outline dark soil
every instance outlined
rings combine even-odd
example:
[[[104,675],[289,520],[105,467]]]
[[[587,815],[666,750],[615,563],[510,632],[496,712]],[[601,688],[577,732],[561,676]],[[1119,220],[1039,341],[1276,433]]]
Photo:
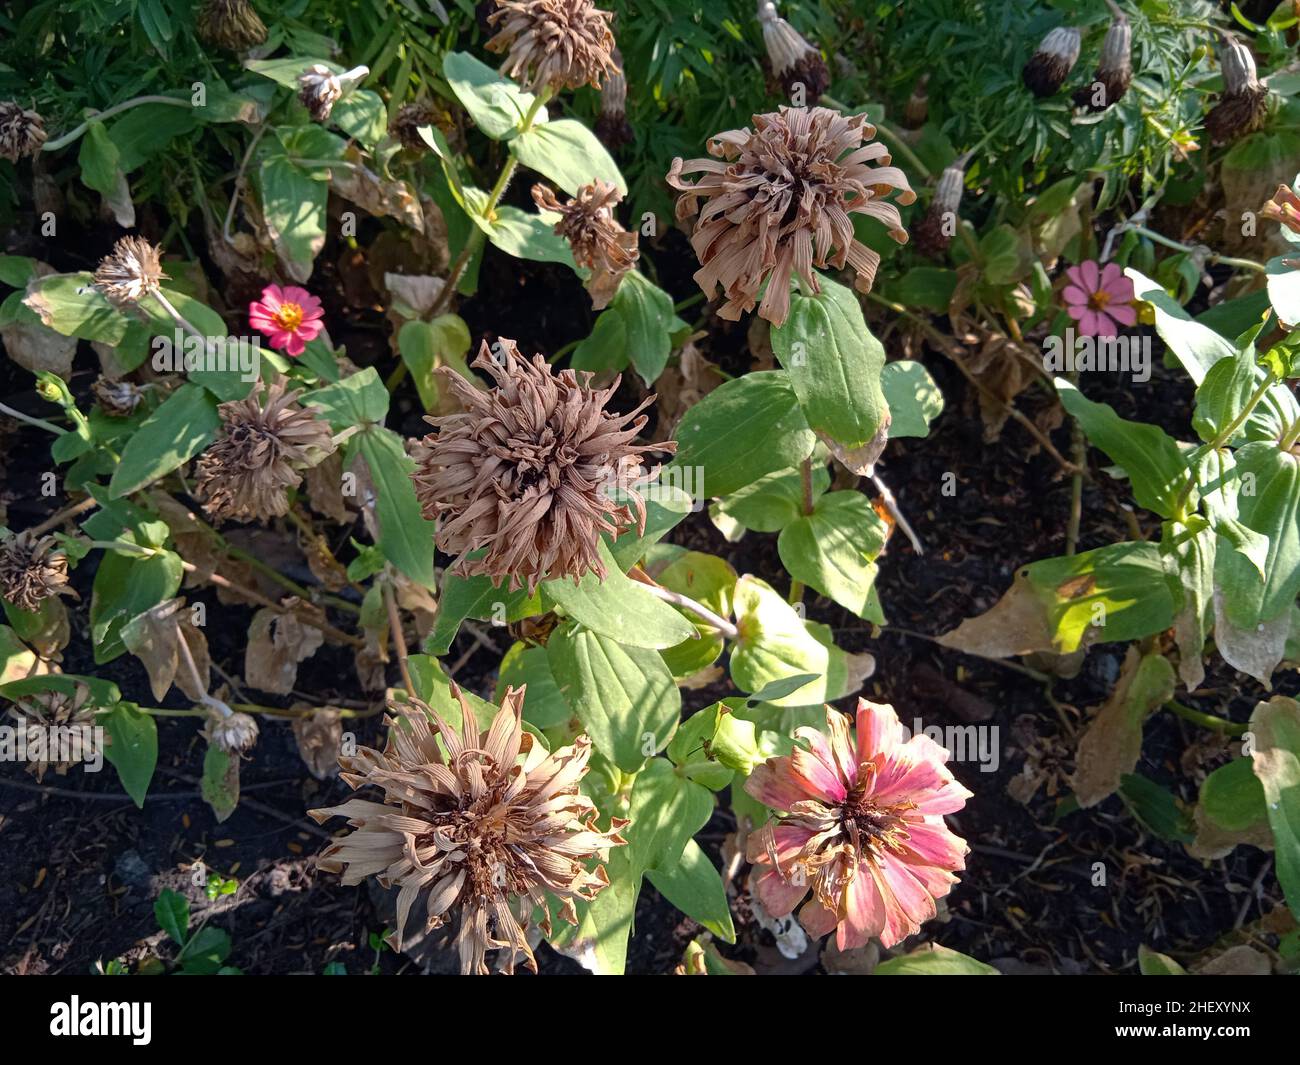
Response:
[[[973,846],[967,871],[924,937],[1010,969],[1068,972],[1133,972],[1141,943],[1186,960],[1255,923],[1281,901],[1267,853],[1242,846],[1226,860],[1203,864],[1141,826],[1118,796],[1089,811],[1070,811],[1068,783],[1023,805],[1007,795],[1007,785],[1023,769],[1025,738],[1066,736],[1107,696],[1118,674],[1124,648],[1098,645],[1075,678],[1053,683],[1053,706],[1042,683],[1011,666],[954,653],[927,640],[995,604],[1021,564],[1064,551],[1071,484],[1021,427],[1010,422],[996,442],[985,442],[970,389],[950,362],[933,351],[923,356],[948,403],[927,439],[892,442],[879,467],[928,551],[919,557],[897,532],[882,560],[879,588],[891,628],[879,633],[825,599],[808,599],[809,616],[833,626],[840,646],[877,657],[863,694],[893,703],[905,723],[962,724],[978,719],[999,729],[997,769],[986,773],[971,762],[956,769],[975,796],[953,822]],[[153,918],[153,899],[166,886],[188,894],[199,917],[230,932],[235,947],[229,962],[250,973],[317,973],[336,960],[350,973],[420,971],[414,962],[368,944],[386,923],[374,897],[315,870],[312,857],[329,835],[303,816],[306,809],[342,801],[349,789],[337,780],[319,783],[304,769],[287,722],[265,718],[260,741],[243,767],[243,800],[223,824],[197,794],[204,747],[193,719],[160,719],[160,766],[143,811],[130,804],[113,773],[49,775],[39,784],[15,764],[0,765],[0,970],[21,973],[84,973],[98,961],[172,955]],[[590,331],[590,304],[569,271],[534,266],[488,251],[479,294],[460,308],[476,340],[503,334],[548,354]],[[39,496],[39,474],[51,466],[45,433],[0,425],[0,489],[12,529],[35,524],[67,500]],[[1088,395],[1186,436],[1192,391],[1184,378],[1158,367],[1146,385],[1094,374]],[[669,973],[699,929],[645,885],[627,966],[632,973]],[[1179,763],[1207,734],[1166,713],[1150,720],[1139,772],[1193,802],[1196,782]],[[730,545],[697,513],[670,534],[671,541],[720,554],[737,568],[785,587],[773,536],[751,534]],[[1125,485],[1102,474],[1096,452],[1083,498],[1081,549],[1129,538]],[[766,972],[817,971],[820,954],[785,960],[750,915],[743,872],[734,881],[739,943],[721,952]],[[327,645],[300,670],[298,686],[306,702],[355,705],[361,697],[348,651]],[[152,704],[142,666],[128,655],[98,669],[91,663],[84,608],[73,611],[74,633],[62,668],[110,677],[129,698]],[[208,603],[208,634],[214,662],[238,676],[251,609],[222,606],[211,592],[185,593]],[[392,366],[379,314],[340,306],[330,314],[356,363]],[[1194,704],[1243,722],[1263,690],[1219,664]],[[489,695],[499,655],[461,637],[447,659],[467,688]],[[675,232],[647,257],[667,271],[658,278],[679,300],[693,294],[684,246]],[[714,323],[705,354],[733,373],[748,367],[744,327]],[[47,413],[26,372],[0,358],[0,395],[33,415]],[[210,905],[195,884],[197,866],[240,881],[237,893]],[[722,808],[698,838],[717,862],[735,819]],[[407,385],[389,423],[410,435],[421,431],[418,403]],[[1054,403],[1044,390],[1030,389],[1017,403],[1032,419]],[[93,378],[94,357],[84,344],[73,386],[82,393]],[[379,741],[379,716],[350,720],[360,743]],[[724,684],[684,694],[692,711],[729,692]],[[580,972],[576,964],[542,947],[543,972]],[[88,603],[96,556],[77,569],[75,584]],[[282,534],[253,530],[252,548],[273,552]],[[1159,537],[1158,521],[1138,512],[1143,535]],[[64,270],[91,265],[42,251]],[[1063,454],[1070,446],[1067,426],[1051,434]],[[957,495],[941,494],[945,473],[956,474]],[[1201,773],[1226,758],[1227,750],[1207,753]],[[1277,689],[1297,693],[1296,674],[1285,673]],[[1107,881],[1095,887],[1099,862]]]

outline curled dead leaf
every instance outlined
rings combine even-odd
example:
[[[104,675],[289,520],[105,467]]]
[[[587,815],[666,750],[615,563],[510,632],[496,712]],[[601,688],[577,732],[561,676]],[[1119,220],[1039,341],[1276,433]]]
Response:
[[[245,679],[249,685],[274,694],[289,694],[296,682],[299,663],[312,656],[325,640],[321,630],[304,622],[294,614],[263,608],[255,613],[248,631],[248,643],[245,656]]]

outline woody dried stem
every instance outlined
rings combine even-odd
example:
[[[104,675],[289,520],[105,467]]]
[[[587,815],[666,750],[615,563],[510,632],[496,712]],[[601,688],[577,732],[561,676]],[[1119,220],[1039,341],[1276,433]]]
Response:
[[[408,653],[399,612],[397,608],[390,581],[385,579],[382,583],[382,593],[389,621],[390,632],[404,686],[409,694],[414,697],[417,693],[409,670]]]

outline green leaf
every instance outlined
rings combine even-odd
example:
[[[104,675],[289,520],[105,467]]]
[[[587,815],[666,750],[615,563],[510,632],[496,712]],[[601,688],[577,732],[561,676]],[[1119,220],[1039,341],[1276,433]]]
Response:
[[[423,517],[410,474],[414,464],[405,451],[401,438],[388,429],[374,426],[358,435],[357,446],[367,465],[376,494],[375,511],[380,528],[378,544],[392,564],[410,579],[428,589],[434,588],[434,523]]]
[[[164,889],[155,901],[154,908],[155,916],[160,928],[178,945],[184,946],[188,939],[189,917],[189,904],[185,897],[170,889]]]
[[[1209,369],[1222,358],[1234,356],[1236,347],[1212,329],[1195,321],[1166,292],[1162,286],[1130,267],[1124,273],[1134,282],[1136,298],[1150,303],[1154,309],[1156,330],[1196,385],[1200,385]]]
[[[568,241],[554,233],[554,221],[548,221],[538,214],[525,211],[511,205],[497,205],[494,219],[488,220],[481,214],[487,200],[472,195],[476,190],[467,190],[469,201],[475,212],[471,214],[472,219],[484,232],[493,245],[515,257],[532,261],[560,263],[576,269]]]
[[[881,385],[891,416],[888,438],[913,437],[924,437],[928,435],[930,423],[944,410],[943,394],[922,364],[911,360],[888,362],[881,373]]]
[[[1178,962],[1166,955],[1152,950],[1144,945],[1140,945],[1138,951],[1139,972],[1143,975],[1187,975],[1186,971]]]
[[[1228,833],[1243,833],[1258,824],[1268,821],[1268,811],[1264,787],[1255,772],[1255,763],[1251,757],[1235,759],[1211,772],[1201,784],[1198,801],[1202,811],[1217,827]]]
[[[816,440],[801,411],[786,371],[759,371],[725,382],[688,410],[677,429],[678,452],[670,468],[702,467],[702,482],[695,490],[696,499],[725,496],[747,486],[767,474],[795,467],[812,453]]]
[[[184,972],[189,975],[215,975],[233,948],[229,934],[223,930],[208,926],[204,926],[197,931],[194,936],[185,946],[179,956]]]
[[[598,551],[607,571],[603,582],[595,572],[587,572],[577,584],[567,578],[542,582],[542,588],[568,615],[595,632],[633,647],[652,649],[671,647],[690,637],[695,630],[676,610],[627,577],[618,566],[603,540]]]
[[[309,171],[293,164],[286,155],[275,154],[264,159],[258,172],[259,184],[265,223],[280,262],[292,280],[301,284],[306,283],[311,276],[315,259],[324,246],[327,220],[326,209],[329,187],[327,183],[316,179]]]
[[[744,575],[737,583],[734,594],[736,619],[739,635],[731,654],[730,671],[732,679],[743,692],[757,692],[770,682],[812,673],[817,678],[791,694],[769,701],[778,706],[798,706],[822,703],[827,699],[827,675],[830,657],[828,649],[811,634],[798,612],[766,583],[750,575]]]
[[[1000,975],[998,969],[939,944],[931,943],[905,955],[887,960],[879,964],[874,971],[874,975]]]
[[[140,711],[131,704],[119,702],[107,713],[97,717],[96,722],[105,728],[109,742],[104,755],[115,767],[122,785],[138,808],[142,808],[157,762],[158,744],[156,723],[151,715]]]
[[[638,270],[631,270],[623,279],[609,307],[623,319],[626,350],[632,364],[648,387],[652,385],[662,373],[671,352],[671,334],[675,317],[671,295],[648,280]]]
[[[559,923],[553,941],[575,951],[582,963],[599,975],[621,975],[625,970],[628,940],[632,929],[643,873],[634,869],[628,846],[617,846],[610,851],[609,859],[604,864],[609,883],[590,904],[578,903],[579,925],[575,928]]]
[[[29,282],[23,304],[37,315],[41,323],[61,334],[113,345],[121,344],[128,327],[128,319],[114,308],[93,285],[93,276],[87,272],[48,275]]]
[[[383,99],[374,91],[362,89],[354,89],[337,101],[332,109],[330,119],[333,124],[367,148],[373,149],[387,133],[387,115]]]
[[[128,495],[177,469],[205,448],[216,436],[221,426],[215,397],[197,384],[187,382],[169,396],[140,426],[128,439],[109,484],[108,493],[113,500]]]
[[[239,769],[239,755],[226,752],[210,744],[205,753],[200,789],[202,795],[213,811],[218,823],[224,822],[234,811],[238,804],[240,788]]]
[[[439,608],[434,628],[426,643],[425,649],[430,655],[441,656],[447,653],[459,630],[461,624],[466,618],[489,619],[500,625],[542,612],[541,602],[538,596],[530,598],[523,587],[509,592],[504,578],[500,586],[494,585],[491,579],[482,575],[466,578],[447,570],[444,576],[438,603]]]
[[[638,775],[632,788],[629,815],[635,828],[630,828],[627,837],[634,870],[644,872],[654,869],[672,869],[681,859],[687,843],[707,823],[713,812],[715,799],[707,789],[685,778],[665,758],[653,758]]]
[[[528,128],[509,141],[509,148],[522,164],[549,178],[570,196],[576,195],[579,188],[599,179],[616,186],[623,197],[627,196],[627,186],[616,163],[593,133],[579,121],[572,119],[560,119]]]
[[[462,364],[471,344],[471,338],[463,320],[453,314],[445,314],[430,322],[415,320],[404,322],[398,334],[398,345],[403,360],[410,371],[426,411],[433,410],[438,405],[439,391],[435,370],[441,366]]]
[[[1195,837],[1195,828],[1186,810],[1181,807],[1177,799],[1171,791],[1139,774],[1132,773],[1121,776],[1118,793],[1130,811],[1143,827],[1159,838],[1174,842],[1191,843]],[[1172,685],[1168,690],[1172,696]]]
[[[783,529],[778,539],[778,550],[782,563],[791,576],[825,595],[860,617],[867,617],[873,605],[872,591],[877,569],[874,561],[884,544],[889,530],[865,495],[856,491],[838,491],[822,496],[817,502],[812,515],[798,518]]]
[[[595,372],[605,370],[622,371],[629,363],[627,336],[627,328],[624,317],[614,309],[606,309],[597,316],[590,334],[577,345],[570,358],[570,365],[574,370]]]
[[[608,534],[604,534],[605,541],[620,570],[625,571],[645,556],[647,552],[692,511],[693,500],[689,493],[671,482],[671,477],[662,471],[659,481],[638,490],[644,501],[646,516],[644,531],[639,534],[634,527],[626,529],[614,540],[610,540]],[[627,502],[622,491],[614,491],[614,501]]]
[[[307,56],[293,56],[279,59],[252,59],[244,61],[245,68],[271,80],[283,87],[298,91],[299,87],[298,77],[311,66],[323,66],[336,76],[345,73],[345,68],[339,65],[323,59]]]
[[[666,665],[656,651],[621,644],[570,621],[552,633],[546,648],[552,673],[571,710],[583,724],[597,750],[627,772],[637,772],[648,757],[668,744],[681,710],[681,696]]]
[[[890,290],[891,296],[898,302],[910,307],[919,307],[938,313],[946,313],[950,304],[958,282],[958,276],[955,270],[923,266],[909,269]]]
[[[680,861],[674,866],[646,871],[646,876],[654,887],[676,908],[728,943],[735,943],[735,929],[722,879],[718,871],[705,853],[693,839],[686,844]]]
[[[744,529],[762,533],[778,532],[803,515],[803,489],[801,471],[796,468],[768,474],[718,501],[715,506],[717,512],[733,520]],[[813,495],[814,501],[826,491],[830,483],[830,474],[824,465],[817,465],[813,471]]]
[[[565,723],[571,718],[570,710],[553,676],[545,648],[515,642],[501,660],[494,698],[498,704],[504,696],[507,687],[527,687],[523,711],[524,720],[540,729],[545,729]]]
[[[371,424],[382,425],[387,416],[389,405],[389,394],[374,367],[368,367],[336,383],[316,390],[303,397],[304,405],[319,408],[321,414],[336,432],[354,426],[364,427]]]
[[[1300,913],[1300,705],[1293,699],[1278,695],[1257,705],[1250,722],[1257,743],[1251,757],[1255,774],[1263,787],[1269,823],[1274,837],[1277,876],[1292,914]]]
[[[121,172],[118,164],[119,152],[103,123],[93,119],[88,125],[81,142],[79,154],[82,181],[90,188],[106,197],[111,197],[117,190]]]
[[[1058,377],[1053,380],[1066,410],[1079,421],[1090,441],[1124,469],[1132,485],[1134,497],[1140,505],[1165,517],[1172,517],[1176,512],[1179,495],[1188,478],[1188,468],[1176,441],[1156,425],[1124,420],[1108,404],[1091,402],[1068,380]]]
[[[494,140],[510,139],[518,133],[535,98],[466,52],[447,52],[442,59],[442,72],[453,92],[469,113],[475,124],[485,135]],[[546,113],[542,107],[533,122],[546,122]]]
[[[95,664],[102,665],[120,656],[126,649],[121,637],[121,629],[133,618],[175,594],[179,587],[183,573],[181,558],[172,551],[161,550],[147,558],[114,551],[105,552],[94,578],[90,611],[90,618]]]
[[[885,364],[884,349],[867,327],[855,294],[844,286],[822,278],[823,291],[815,297],[793,295],[789,316],[783,325],[771,331],[772,347],[788,375],[808,424],[846,466],[862,475],[869,472],[884,445],[890,414],[881,386],[881,373]]]

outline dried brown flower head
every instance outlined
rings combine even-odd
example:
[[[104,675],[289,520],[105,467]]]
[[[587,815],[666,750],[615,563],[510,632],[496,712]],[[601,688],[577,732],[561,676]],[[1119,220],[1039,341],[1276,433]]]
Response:
[[[206,731],[210,743],[223,752],[233,754],[240,754],[248,750],[256,743],[260,731],[256,719],[246,713],[236,712],[221,717],[210,722]]]
[[[18,609],[29,612],[39,610],[42,601],[57,595],[77,595],[68,585],[68,560],[54,536],[34,537],[30,532],[21,532],[10,536],[0,543],[0,595]]]
[[[66,775],[70,768],[93,754],[94,734],[87,731],[94,728],[98,706],[88,685],[78,679],[70,692],[50,689],[18,697],[11,708],[18,729],[27,731],[29,771],[39,782],[52,765],[58,775]]]
[[[1264,124],[1268,108],[1268,90],[1258,79],[1255,61],[1248,45],[1233,36],[1225,41],[1220,57],[1224,81],[1224,90],[1219,100],[1205,117],[1205,128],[1214,143],[1227,143],[1257,130]]]
[[[1099,60],[1092,83],[1076,90],[1073,98],[1076,105],[1094,112],[1101,112],[1118,102],[1126,93],[1131,83],[1133,75],[1131,59],[1131,26],[1127,18],[1112,4],[1114,15],[1103,41]]]
[[[930,76],[927,72],[919,78],[904,106],[902,120],[905,128],[914,130],[922,128],[928,119],[928,84]]]
[[[594,131],[599,140],[608,148],[612,150],[633,142],[636,137],[626,115],[627,85],[622,54],[616,47],[611,55],[616,69],[605,78],[601,91],[601,110],[595,124]]]
[[[898,204],[910,204],[916,199],[902,170],[890,165],[890,155],[883,143],[862,143],[876,134],[862,114],[845,117],[830,109],[782,107],[779,112],[753,116],[754,128],[726,131],[710,139],[707,150],[715,159],[674,160],[666,181],[681,193],[675,211],[680,222],[700,211],[691,241],[702,266],[694,278],[710,298],[720,284],[726,297],[717,314],[733,321],[755,306],[764,281],[769,282],[757,313],[778,327],[788,315],[790,278],[796,272],[808,290],[821,291],[812,267],[854,268],[856,289],[869,292],[881,257],[855,239],[851,214],[860,213],[880,220],[899,244],[908,240],[897,206],[883,198],[896,191]],[[682,178],[683,171],[704,173],[693,186]]]
[[[632,523],[644,528],[644,503],[633,487],[643,474],[642,461],[647,450],[674,451],[675,443],[638,446],[632,442],[648,420],[640,412],[654,400],[652,396],[625,416],[607,413],[604,408],[619,383],[598,391],[589,386],[590,376],[567,369],[555,374],[540,354],[525,361],[513,341],[501,338],[493,351],[484,343],[473,365],[487,369],[497,386],[482,392],[453,371],[441,370],[445,382],[465,409],[459,413],[427,420],[438,429],[416,446],[414,483],[426,517],[438,519],[437,545],[444,552],[458,556],[453,571],[466,576],[487,575],[497,583],[508,577],[511,590],[525,583],[531,593],[542,580],[607,572],[598,554],[601,532],[616,536]],[[624,491],[638,513],[609,497],[613,489]]]
[[[1277,221],[1293,232],[1300,234],[1300,197],[1292,188],[1280,184],[1272,199],[1265,203],[1259,213],[1261,218]]]
[[[16,102],[0,100],[0,156],[15,164],[21,158],[36,154],[47,139],[42,117],[36,111],[24,108]]]
[[[793,28],[788,21],[779,16],[775,4],[768,0],[759,0],[757,17],[761,25],[766,53],[765,68],[788,98],[794,99],[802,87],[803,99],[799,101],[800,105],[816,103],[829,86],[830,80],[829,70],[819,50],[814,47]]]
[[[198,35],[207,43],[236,52],[244,52],[265,42],[267,38],[267,29],[249,0],[206,0],[198,15],[197,22]]]
[[[169,276],[162,271],[160,249],[141,237],[130,235],[117,240],[110,254],[102,259],[94,273],[94,285],[114,306],[125,307],[136,303],[159,289],[161,281]]]
[[[134,412],[142,400],[143,392],[140,387],[130,382],[122,380],[115,381],[101,375],[91,386],[92,391],[104,412],[112,417],[126,417]]]
[[[433,106],[422,102],[405,104],[398,110],[389,127],[390,134],[399,141],[404,148],[414,152],[424,152],[428,150],[428,146],[419,133],[420,126],[433,126],[436,116]]]
[[[912,228],[911,232],[913,244],[920,253],[932,259],[942,259],[947,251],[960,221],[957,214],[964,189],[965,173],[965,160],[960,160],[944,170],[936,187],[934,196],[924,216]]]
[[[302,72],[298,78],[299,88],[299,99],[315,121],[323,123],[328,121],[334,105],[342,94],[342,86],[339,77],[322,64],[314,64]]]
[[[613,298],[623,277],[639,259],[637,234],[624,229],[615,218],[613,208],[622,198],[616,185],[596,179],[593,183],[580,187],[575,197],[562,203],[552,190],[542,184],[534,185],[531,195],[539,209],[562,215],[553,232],[569,242],[576,265],[591,271],[586,286],[596,310],[604,309]]]
[[[1023,69],[1022,75],[1025,84],[1036,96],[1043,97],[1050,96],[1059,91],[1079,57],[1081,46],[1081,35],[1078,29],[1071,27],[1058,27],[1047,34]]]
[[[312,451],[328,453],[334,449],[328,425],[295,402],[300,392],[287,392],[284,379],[277,379],[260,398],[258,388],[245,399],[222,403],[218,408],[223,424],[223,434],[199,456],[195,493],[210,516],[243,521],[265,520],[288,513],[287,490],[302,483],[301,470],[316,458]]]
[[[318,861],[321,869],[343,873],[343,884],[355,885],[374,875],[382,887],[399,887],[396,928],[389,941],[399,951],[413,906],[422,904],[416,916],[427,932],[458,916],[457,946],[463,974],[486,974],[485,952],[505,947],[504,966],[511,973],[519,956],[535,971],[537,966],[525,934],[532,913],[540,907],[542,930],[549,933],[548,897],[559,899],[562,919],[576,925],[575,900],[589,901],[609,883],[602,865],[588,872],[587,859],[605,860],[611,847],[625,842],[617,833],[627,822],[614,818],[608,831],[598,829],[594,804],[578,790],[592,749],[586,735],[548,755],[521,726],[524,689],[508,688],[488,731],[480,733],[471,706],[453,684],[463,719],[459,734],[423,702],[390,705],[393,717],[384,751],[360,748],[354,757],[341,757],[342,777],[354,790],[369,784],[383,789],[383,803],[354,798],[336,807],[308,811],[319,824],[333,816],[347,817],[354,831],[327,847]]]
[[[586,85],[600,88],[603,77],[617,69],[611,57],[615,44],[610,25],[613,13],[599,9],[589,0],[500,0],[497,10],[488,17],[489,23],[499,31],[487,43],[488,51],[508,53],[500,71],[531,91],[571,89]]]

